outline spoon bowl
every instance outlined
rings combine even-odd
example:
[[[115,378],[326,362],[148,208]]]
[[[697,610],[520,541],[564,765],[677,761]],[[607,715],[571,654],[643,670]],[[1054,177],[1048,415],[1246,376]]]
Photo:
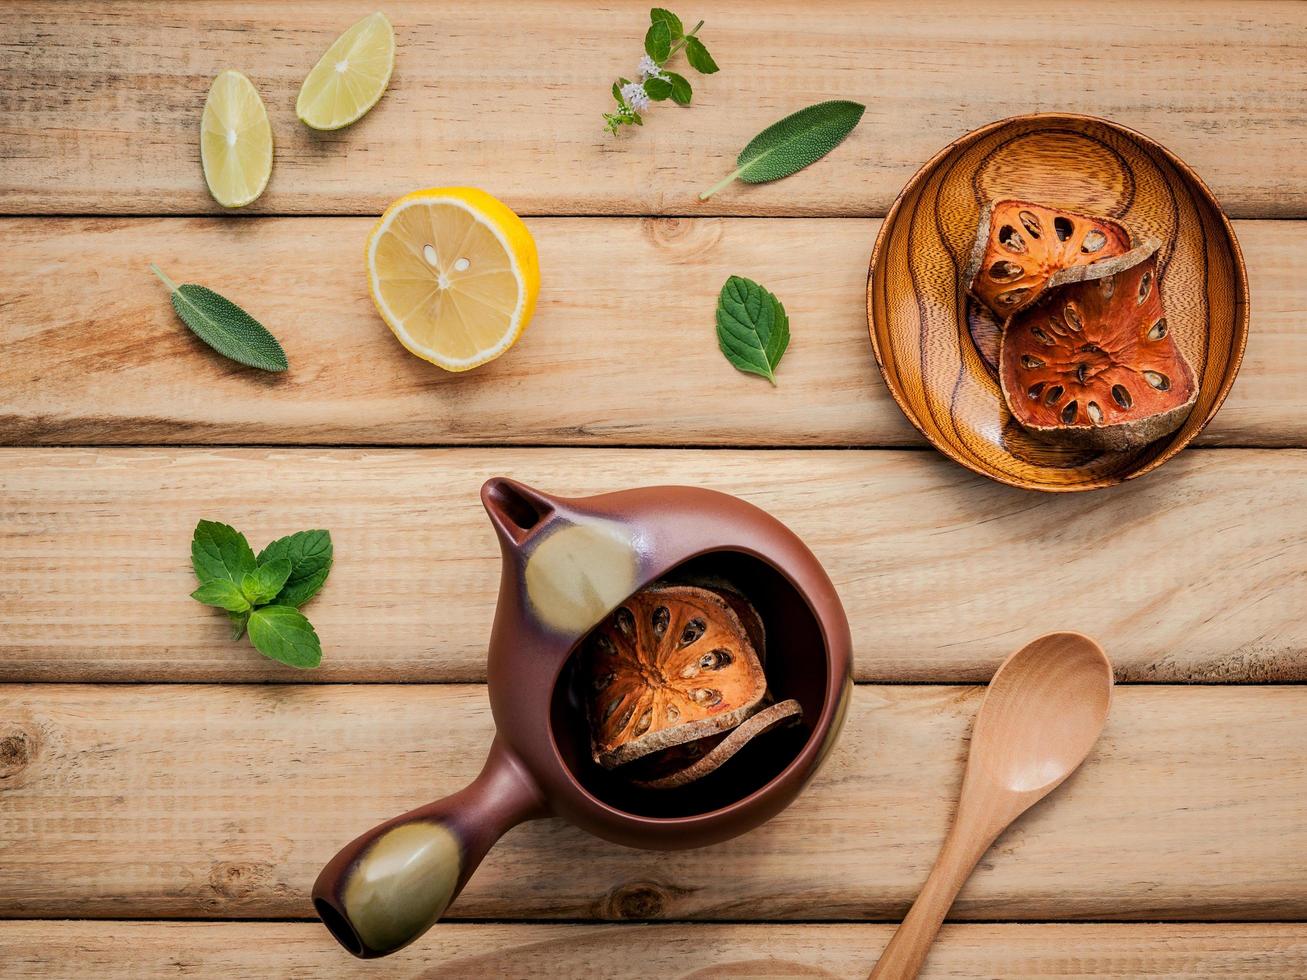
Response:
[[[886,948],[872,974],[872,980],[907,980],[917,975],[953,901],[985,851],[1015,819],[1061,784],[1085,760],[1106,723],[1113,682],[1112,664],[1094,640],[1073,631],[1042,636],[1008,657],[993,677],[973,727],[970,751],[954,822],[921,893]]]
[[[993,677],[973,729],[969,766],[1004,788],[1020,793],[1050,790],[1073,772],[1088,754],[1106,722],[1113,683],[1111,663],[1096,643],[1080,634],[1065,632],[1042,636],[1008,658]]]

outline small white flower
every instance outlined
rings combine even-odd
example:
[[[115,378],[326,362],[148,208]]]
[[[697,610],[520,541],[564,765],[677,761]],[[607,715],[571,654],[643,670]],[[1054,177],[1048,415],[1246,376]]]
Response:
[[[640,111],[648,107],[650,101],[642,84],[633,82],[625,85],[620,90],[622,97],[633,110]]]
[[[650,78],[661,78],[665,77],[659,65],[648,55],[644,55],[641,59],[637,70],[640,77],[643,80]]]

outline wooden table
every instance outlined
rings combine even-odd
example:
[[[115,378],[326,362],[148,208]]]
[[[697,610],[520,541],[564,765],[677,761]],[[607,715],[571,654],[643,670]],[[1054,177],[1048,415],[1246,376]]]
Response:
[[[366,10],[346,3],[7,3],[0,11],[0,233],[0,973],[6,977],[281,976],[864,976],[924,877],[948,821],[982,684],[1005,653],[1049,628],[1079,628],[1103,642],[1123,681],[1105,737],[1081,773],[1003,837],[966,888],[927,966],[928,976],[1307,976],[1307,328],[1307,5],[1284,3],[1035,4],[706,2],[676,10],[698,20],[723,71],[697,82],[694,107],[653,109],[644,128],[614,139],[601,132],[611,79],[638,59],[648,4],[390,1],[400,49],[391,89],[367,119],[340,133],[313,135],[293,117],[298,82],[329,40]],[[621,849],[549,820],[510,832],[441,924],[416,946],[376,965],[351,961],[314,920],[306,891],[327,856],[375,820],[460,787],[477,770],[492,731],[482,680],[499,564],[476,491],[494,473],[575,495],[666,480],[728,489],[772,511],[806,539],[833,576],[854,625],[857,687],[842,741],[805,797],[763,829],[709,850],[664,854]],[[1138,483],[1089,494],[1042,497],[986,482],[927,450],[888,397],[872,362],[864,315],[865,269],[879,218],[916,167],[947,141],[994,118],[1042,108],[1102,114],[1159,139],[1196,168],[1230,212],[1247,257],[1254,318],[1242,377],[1199,446]],[[359,256],[366,231],[388,201],[418,186],[482,185],[528,218],[545,272],[537,319],[515,351],[470,375],[449,376],[405,354],[373,312]],[[337,567],[309,611],[327,650],[319,671],[294,673],[229,640],[221,617],[190,600],[189,536],[197,518],[227,520],[259,542],[306,526],[332,529]],[[278,155],[268,192],[246,213],[220,216],[201,180],[196,131],[209,80],[225,66],[245,70],[269,105]],[[761,126],[825,97],[866,101],[864,122],[831,157],[788,181],[695,199]],[[147,262],[230,294],[276,330],[294,367],[285,377],[257,376],[214,357],[178,324]],[[795,337],[775,387],[735,372],[715,349],[713,297],[732,272],[767,283],[787,304]]]

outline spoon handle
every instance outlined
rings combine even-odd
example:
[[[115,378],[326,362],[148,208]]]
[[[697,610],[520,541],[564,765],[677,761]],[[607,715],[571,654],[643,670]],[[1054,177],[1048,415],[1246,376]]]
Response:
[[[979,860],[998,834],[967,826],[959,819],[950,830],[927,880],[913,905],[886,947],[870,976],[871,980],[910,980],[918,975],[933,941],[958,893]]]

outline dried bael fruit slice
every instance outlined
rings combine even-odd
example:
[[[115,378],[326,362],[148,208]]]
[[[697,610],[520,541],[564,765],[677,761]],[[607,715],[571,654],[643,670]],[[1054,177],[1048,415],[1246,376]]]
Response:
[[[672,585],[649,587],[626,600],[589,637],[587,650],[588,710],[594,759],[609,769],[657,751],[734,728],[760,708],[767,693],[766,677],[748,632],[729,601],[716,591],[692,586]]]
[[[1016,421],[1026,428],[1073,444],[1111,450],[1138,448],[1179,428],[1197,398],[1196,377],[1170,332],[1161,299],[1154,254],[1126,270],[1101,279],[1070,285],[1055,291],[1033,309],[1013,317],[1004,333],[1000,355],[1000,378],[1005,398]]]
[[[797,700],[785,700],[760,711],[730,731],[669,748],[636,763],[639,772],[633,774],[635,783],[646,788],[665,789],[681,787],[702,778],[717,769],[757,737],[769,731],[798,722],[802,716],[802,708]]]
[[[1112,220],[1017,200],[996,201],[981,220],[972,255],[963,277],[967,290],[1002,320],[1034,303],[1046,290],[1071,282],[1100,277],[1130,266],[1143,257],[1144,252],[1127,261],[1120,258],[1132,249],[1131,236],[1125,228]]]

